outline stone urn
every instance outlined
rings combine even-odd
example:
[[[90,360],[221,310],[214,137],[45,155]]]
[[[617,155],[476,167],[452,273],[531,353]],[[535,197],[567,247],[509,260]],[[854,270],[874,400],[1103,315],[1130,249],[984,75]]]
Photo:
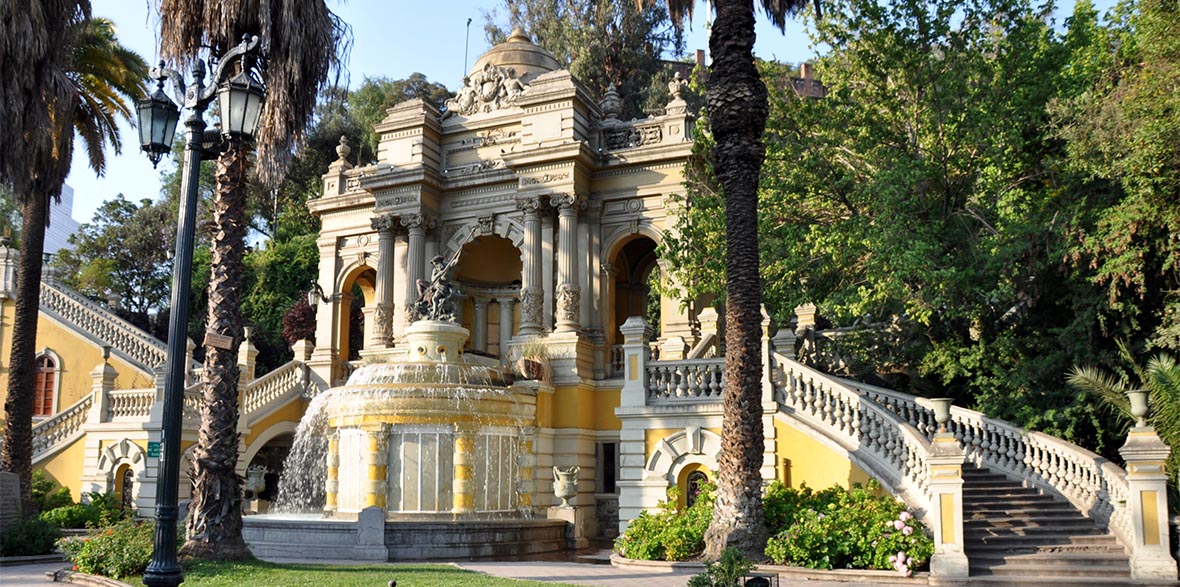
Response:
[[[559,507],[573,507],[569,501],[577,495],[577,481],[579,470],[579,466],[573,466],[563,470],[559,467],[553,466],[554,477],[554,481],[553,485],[554,495],[562,500],[562,502]]]

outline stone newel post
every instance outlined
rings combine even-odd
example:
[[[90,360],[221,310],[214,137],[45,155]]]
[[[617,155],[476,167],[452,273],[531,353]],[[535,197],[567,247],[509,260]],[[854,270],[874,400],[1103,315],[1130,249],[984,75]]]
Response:
[[[1131,555],[1131,579],[1138,581],[1175,581],[1177,577],[1177,564],[1169,552],[1169,535],[1167,499],[1167,479],[1165,464],[1171,450],[1145,421],[1146,407],[1144,403],[1141,413],[1134,414],[1139,420],[1138,425],[1131,429],[1126,442],[1119,450],[1126,462],[1128,489],[1127,503],[1132,521],[1134,543],[1130,545]],[[1134,413],[1136,403],[1133,398],[1132,404]]]
[[[620,407],[643,407],[646,402],[646,365],[648,358],[648,342],[652,333],[651,329],[642,317],[632,316],[619,329],[624,336],[623,350],[624,354],[624,385],[621,392]]]
[[[88,416],[88,423],[102,423],[106,418],[110,403],[110,394],[114,388],[114,384],[118,374],[114,367],[110,365],[106,355],[110,350],[104,347],[104,361],[91,371],[93,399]]]
[[[939,431],[935,434],[928,463],[929,487],[931,498],[929,517],[929,525],[934,537],[935,550],[930,562],[932,579],[937,578],[957,579],[967,577],[969,571],[968,560],[964,551],[963,488],[962,467],[966,456],[952,432],[947,431],[946,424],[949,419],[950,400],[936,399],[935,404],[935,417],[939,424]]]

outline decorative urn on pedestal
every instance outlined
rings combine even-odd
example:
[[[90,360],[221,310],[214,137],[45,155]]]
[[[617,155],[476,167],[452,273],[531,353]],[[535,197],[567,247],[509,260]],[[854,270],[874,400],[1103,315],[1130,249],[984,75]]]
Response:
[[[553,469],[554,475],[554,479],[553,487],[555,496],[562,500],[562,502],[559,507],[568,508],[573,506],[569,501],[577,495],[577,479],[580,468],[576,465],[563,470],[555,465]]]

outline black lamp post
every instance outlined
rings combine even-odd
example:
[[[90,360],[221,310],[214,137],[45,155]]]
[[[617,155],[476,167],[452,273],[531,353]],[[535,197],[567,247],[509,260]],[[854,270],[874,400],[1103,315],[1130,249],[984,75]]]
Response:
[[[203,60],[196,60],[192,67],[193,85],[186,86],[180,73],[161,66],[152,70],[151,75],[158,80],[158,90],[138,104],[141,145],[155,166],[171,148],[180,111],[163,90],[164,80],[171,79],[180,102],[192,112],[185,122],[186,139],[181,188],[183,196],[178,221],[167,353],[168,374],[165,384],[160,458],[156,498],[156,526],[153,555],[143,580],[146,585],[175,587],[183,581],[183,574],[177,560],[178,487],[183,397],[186,371],[186,326],[188,322],[192,263],[195,235],[195,220],[200,164],[205,157],[217,156],[223,149],[227,139],[251,140],[257,129],[264,94],[262,85],[250,77],[249,57],[259,44],[258,36],[245,38],[219,60],[208,87],[204,87],[205,67]],[[218,99],[222,125],[221,134],[206,138],[204,112],[214,98]],[[239,73],[227,82],[235,63]]]

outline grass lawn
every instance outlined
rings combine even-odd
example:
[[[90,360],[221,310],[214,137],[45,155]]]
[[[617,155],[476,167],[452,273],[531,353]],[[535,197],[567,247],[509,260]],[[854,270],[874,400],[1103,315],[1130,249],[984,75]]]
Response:
[[[492,577],[441,564],[380,565],[344,566],[312,564],[279,564],[260,561],[217,563],[203,561],[185,565],[183,587],[229,587],[252,586],[297,587],[385,587],[392,578],[401,587],[575,587],[566,584],[546,583]],[[132,585],[143,585],[140,577],[123,581]]]

